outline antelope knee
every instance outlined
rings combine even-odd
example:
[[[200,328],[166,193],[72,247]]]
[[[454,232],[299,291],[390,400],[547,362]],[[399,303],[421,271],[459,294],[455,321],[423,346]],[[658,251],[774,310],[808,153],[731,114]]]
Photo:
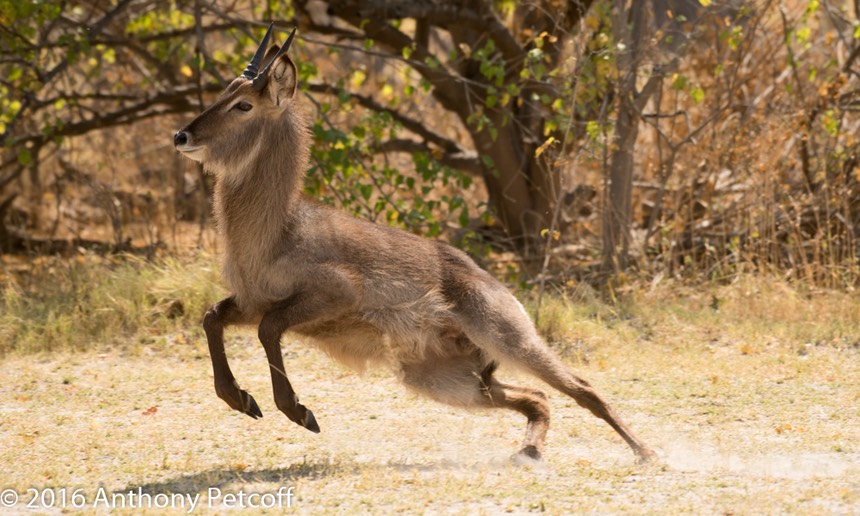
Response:
[[[208,309],[204,315],[202,322],[205,331],[210,331],[221,325],[220,324],[219,318],[215,307],[213,306]]]

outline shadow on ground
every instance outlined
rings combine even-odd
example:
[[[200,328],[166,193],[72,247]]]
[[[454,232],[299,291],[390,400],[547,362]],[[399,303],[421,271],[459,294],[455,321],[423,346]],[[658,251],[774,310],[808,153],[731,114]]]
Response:
[[[142,492],[153,494],[192,494],[206,491],[210,488],[217,488],[222,489],[236,483],[243,484],[269,483],[286,484],[292,484],[298,479],[306,478],[317,479],[336,474],[341,474],[357,471],[359,466],[352,464],[321,462],[302,462],[283,468],[273,468],[254,471],[239,467],[233,468],[216,468],[197,473],[184,475],[166,479],[162,481],[143,484],[132,484],[115,491],[119,493],[142,490]]]
[[[258,484],[268,484],[291,485],[301,478],[315,480],[333,476],[341,477],[360,474],[369,470],[379,470],[380,473],[414,471],[424,473],[430,473],[446,470],[467,469],[471,466],[447,459],[431,463],[390,462],[385,464],[364,463],[348,460],[339,459],[333,460],[305,461],[282,468],[272,468],[257,470],[249,470],[242,467],[228,468],[216,468],[192,474],[183,475],[161,481],[142,484],[131,484],[113,493],[142,492],[152,495],[161,494],[192,494],[204,492],[211,488],[226,489],[237,485]],[[515,463],[511,460],[505,461],[496,460],[482,466],[504,467]],[[482,465],[472,465],[471,467],[479,467]]]

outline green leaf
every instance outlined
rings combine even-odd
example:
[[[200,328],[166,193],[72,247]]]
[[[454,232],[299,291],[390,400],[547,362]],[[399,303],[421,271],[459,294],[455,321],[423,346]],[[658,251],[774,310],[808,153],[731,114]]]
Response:
[[[360,192],[365,201],[369,200],[372,193],[373,187],[372,185],[368,184],[363,184],[358,186]]]
[[[685,75],[681,74],[675,74],[673,78],[672,87],[676,90],[681,90],[686,89],[689,83],[688,79]]]
[[[19,151],[17,158],[19,164],[23,166],[29,166],[32,162],[32,157],[31,153],[29,149],[24,148]]]
[[[840,125],[839,120],[834,110],[827,110],[822,117],[821,122],[822,126],[827,133],[832,137],[837,137],[839,133],[839,127]]]
[[[597,141],[601,136],[602,132],[600,126],[598,122],[592,120],[587,122],[586,127],[586,132],[591,140]]]
[[[460,212],[459,217],[459,223],[463,228],[467,227],[470,221],[469,212],[467,206],[463,206]]]

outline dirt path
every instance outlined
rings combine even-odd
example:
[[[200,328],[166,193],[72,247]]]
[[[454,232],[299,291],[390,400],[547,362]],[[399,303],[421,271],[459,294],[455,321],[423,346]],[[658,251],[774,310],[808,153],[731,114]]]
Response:
[[[323,432],[316,436],[292,424],[274,409],[264,354],[247,336],[234,337],[228,349],[238,380],[257,398],[265,417],[257,421],[232,412],[214,395],[208,358],[202,343],[178,336],[154,351],[144,348],[132,355],[117,352],[5,358],[0,364],[0,503],[12,501],[8,488],[18,495],[18,510],[36,495],[36,506],[116,508],[163,507],[172,512],[218,512],[231,505],[248,508],[273,505],[296,512],[387,513],[393,511],[459,513],[539,512],[662,513],[860,513],[860,356],[856,349],[767,347],[677,349],[646,343],[599,349],[576,368],[610,399],[632,427],[657,449],[662,459],[658,465],[638,467],[622,441],[607,426],[556,393],[551,393],[554,417],[543,464],[515,468],[508,460],[522,436],[525,424],[518,415],[499,412],[466,413],[414,397],[383,371],[359,377],[303,345],[287,345],[286,362],[303,403],[314,410]]]

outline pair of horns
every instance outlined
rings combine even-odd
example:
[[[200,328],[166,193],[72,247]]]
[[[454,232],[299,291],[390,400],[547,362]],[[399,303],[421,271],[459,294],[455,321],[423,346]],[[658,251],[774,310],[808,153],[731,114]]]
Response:
[[[293,29],[284,45],[278,50],[276,54],[261,71],[258,72],[267,49],[268,44],[274,24],[272,21],[254,56],[241,76],[241,77],[252,80],[252,85],[257,91],[261,91],[266,85],[268,80],[268,71],[271,66],[279,57],[287,52],[291,44],[297,28]]]

